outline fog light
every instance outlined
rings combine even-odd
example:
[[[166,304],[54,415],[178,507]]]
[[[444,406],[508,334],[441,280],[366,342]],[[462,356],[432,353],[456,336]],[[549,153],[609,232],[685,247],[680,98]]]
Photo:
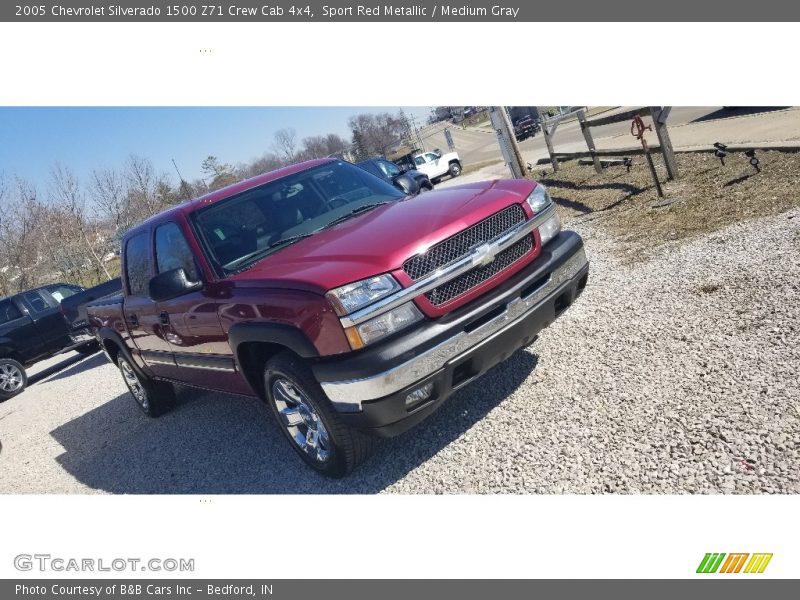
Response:
[[[406,396],[405,402],[406,408],[413,406],[427,399],[431,396],[433,389],[433,383],[429,383],[413,391]]]
[[[557,212],[554,212],[553,216],[539,226],[539,230],[541,243],[542,246],[546,244],[559,234],[561,227],[561,223],[560,218]]]

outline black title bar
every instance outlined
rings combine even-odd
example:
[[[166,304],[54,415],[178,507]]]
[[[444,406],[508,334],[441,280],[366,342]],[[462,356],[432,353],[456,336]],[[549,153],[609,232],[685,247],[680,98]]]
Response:
[[[34,0],[30,2],[0,2],[0,22],[313,22],[628,22],[718,22],[776,21],[783,22],[800,20],[800,3],[776,0],[672,0],[665,2],[634,0],[578,0],[562,2],[524,0],[476,1],[459,3],[387,2],[354,2],[331,0],[308,0],[267,2],[242,0],[236,2],[194,1],[112,1],[74,0],[50,1]],[[631,31],[632,43],[647,35],[646,27]],[[593,40],[582,40],[584,44],[592,45]],[[676,28],[676,39],[682,34]]]
[[[178,580],[138,579],[118,580],[108,579],[80,580],[74,579],[0,580],[0,594],[3,598],[19,600],[143,600],[307,600],[311,598],[324,598],[330,600],[392,600],[457,598],[461,600],[484,600],[492,598],[576,598],[609,597],[620,599],[673,600],[677,598],[723,598],[727,600],[778,599],[796,597],[800,586],[797,580],[726,578],[712,575],[685,580],[444,580],[235,580]]]

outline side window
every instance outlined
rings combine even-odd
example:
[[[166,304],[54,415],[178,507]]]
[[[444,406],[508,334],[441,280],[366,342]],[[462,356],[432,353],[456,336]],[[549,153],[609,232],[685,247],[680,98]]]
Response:
[[[438,159],[439,158],[436,154],[432,153],[426,153],[425,155],[425,159],[428,161],[434,161]]]
[[[361,166],[368,172],[378,177],[383,177],[383,173],[381,169],[377,168],[374,162],[366,162],[359,166]]]
[[[0,301],[0,325],[1,325],[22,317],[22,314],[12,300],[8,299],[6,300]]]
[[[35,313],[40,313],[49,309],[50,307],[48,303],[39,291],[31,291],[23,293],[23,298],[30,308]]]
[[[198,276],[191,250],[183,234],[177,224],[170,222],[157,227],[155,235],[155,242],[157,271],[160,273],[181,267],[185,270],[187,277],[191,280],[198,280]]]
[[[65,298],[72,296],[81,291],[79,288],[73,286],[63,285],[55,285],[48,288],[49,293],[59,302],[60,302]]]
[[[425,158],[422,156],[418,156],[414,158],[414,161],[417,166],[420,166],[425,164]]]
[[[380,161],[379,165],[381,169],[388,177],[393,178],[397,176],[401,173],[400,169],[395,164],[388,161]]]
[[[148,289],[151,270],[150,265],[149,238],[148,232],[142,232],[129,239],[126,245],[125,261],[126,275],[129,294],[139,296],[148,297]]]

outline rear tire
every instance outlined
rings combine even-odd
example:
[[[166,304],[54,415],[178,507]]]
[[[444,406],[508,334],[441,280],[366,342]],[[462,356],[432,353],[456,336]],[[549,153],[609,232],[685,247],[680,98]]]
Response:
[[[0,401],[4,401],[13,397],[21,393],[27,385],[27,375],[24,368],[18,361],[8,358],[0,359]]]
[[[340,478],[348,474],[369,457],[375,445],[375,439],[344,424],[304,361],[294,353],[282,352],[269,361],[265,367],[264,378],[267,401],[279,427],[300,457],[310,466],[320,473],[333,478]]]
[[[462,170],[461,166],[458,162],[454,162],[449,164],[449,171],[450,175],[454,178],[459,176],[460,175]]]
[[[139,407],[147,416],[155,418],[167,412],[174,406],[175,398],[174,388],[171,384],[149,378],[131,364],[121,353],[117,360],[124,382]]]

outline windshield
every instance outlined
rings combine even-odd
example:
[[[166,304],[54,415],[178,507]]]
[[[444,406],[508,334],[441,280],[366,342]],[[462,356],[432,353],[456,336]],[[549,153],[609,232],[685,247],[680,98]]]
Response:
[[[245,269],[259,259],[320,230],[334,221],[376,205],[403,198],[404,194],[380,179],[349,163],[337,161],[294,174],[268,183],[238,195],[222,200],[196,212],[192,216],[195,227],[212,263],[223,275]]]

